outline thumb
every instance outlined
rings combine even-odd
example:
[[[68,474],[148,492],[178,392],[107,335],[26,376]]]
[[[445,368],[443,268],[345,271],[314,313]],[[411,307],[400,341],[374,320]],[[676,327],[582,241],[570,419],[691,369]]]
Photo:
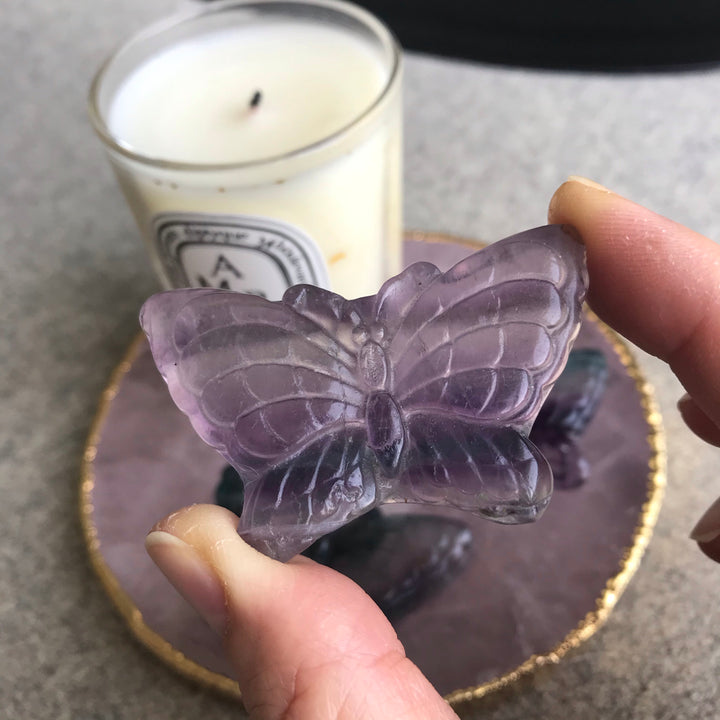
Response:
[[[337,720],[355,718],[458,718],[406,655],[392,627],[370,598],[356,585],[338,573],[299,556],[286,565],[266,557],[247,545],[236,532],[238,517],[226,510],[212,505],[197,505],[178,511],[159,523],[145,540],[149,555],[177,589],[216,631],[224,634],[227,652],[235,670],[246,708],[254,720],[288,719]]]

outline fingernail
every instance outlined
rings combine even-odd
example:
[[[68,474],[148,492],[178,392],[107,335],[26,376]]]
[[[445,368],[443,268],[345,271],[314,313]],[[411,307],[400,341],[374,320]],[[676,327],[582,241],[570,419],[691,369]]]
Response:
[[[691,539],[699,543],[709,543],[717,538],[720,534],[720,498],[718,498],[703,515],[690,534]]]
[[[568,182],[576,182],[591,188],[609,193],[611,192],[609,189],[598,183],[582,176],[576,175],[570,175],[568,178]]]
[[[567,216],[566,212],[558,213],[558,209],[561,205],[567,210],[567,205],[568,201],[575,202],[576,194],[578,190],[578,185],[593,191],[587,194],[589,199],[598,199],[610,196],[615,194],[607,188],[594,181],[578,175],[570,175],[565,183],[556,189],[549,203],[548,212],[548,220],[552,223],[562,222],[562,218]],[[571,186],[575,186],[575,193],[571,191]]]
[[[175,588],[218,634],[224,635],[227,621],[226,603],[224,590],[216,574],[195,549],[172,534],[162,531],[152,531],[147,536],[145,542],[146,549],[151,558]]]

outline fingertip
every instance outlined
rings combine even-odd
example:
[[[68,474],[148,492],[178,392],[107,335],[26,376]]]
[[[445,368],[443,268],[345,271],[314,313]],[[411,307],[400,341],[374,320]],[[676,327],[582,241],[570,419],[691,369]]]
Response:
[[[720,428],[699,406],[689,394],[684,394],[677,403],[677,407],[683,420],[688,428],[701,439],[710,444],[720,447]]]
[[[564,198],[567,190],[566,185],[569,183],[565,182],[557,188],[551,198],[549,203],[547,216],[549,224],[563,224],[558,222],[559,212],[559,208],[564,207]]]
[[[281,564],[264,555],[246,543],[237,532],[239,517],[228,509],[213,504],[194,504],[171,514],[156,524],[153,530],[165,532],[178,538],[192,547],[208,562],[219,571],[232,569],[237,563],[238,554],[242,554],[244,561],[254,561],[264,565],[275,565],[282,568]],[[234,559],[230,562],[225,562],[228,553]]]
[[[222,507],[208,504],[197,504],[182,509],[166,517],[155,526],[149,537],[159,533],[175,537],[194,550],[217,576],[224,587],[229,605],[246,609],[248,614],[261,611],[266,595],[276,590],[281,591],[293,578],[286,565],[264,555],[246,543],[237,532],[239,519],[236,514]]]
[[[566,182],[569,183],[578,183],[588,188],[601,191],[605,193],[609,193],[613,192],[603,185],[591,179],[578,175],[570,175]]]
[[[153,530],[147,536],[145,542],[146,551],[156,565],[180,594],[187,600],[219,635],[224,635],[227,617],[224,590],[219,579],[213,570],[194,548],[176,536],[162,530]]]
[[[677,360],[673,354],[708,317],[710,321],[703,342],[720,322],[714,320],[720,303],[717,294],[720,263],[720,248],[709,239],[617,194],[592,181],[574,176],[558,188],[550,203],[549,218],[551,222],[576,226],[584,240],[590,279],[589,303],[602,319],[647,351],[667,360]],[[704,347],[704,354],[708,359],[715,356]],[[697,365],[697,356],[690,361]]]
[[[616,195],[611,191],[599,183],[578,175],[571,175],[555,192],[550,201],[548,209],[548,221],[553,224],[567,224],[577,226],[577,210],[587,211],[589,206],[601,202],[604,197]]]
[[[160,531],[169,533],[186,542],[190,541],[185,535],[191,535],[201,526],[208,524],[212,526],[221,525],[230,525],[236,528],[239,521],[239,517],[227,509],[216,505],[208,504],[193,504],[170,514],[158,522],[153,526],[152,531]]]

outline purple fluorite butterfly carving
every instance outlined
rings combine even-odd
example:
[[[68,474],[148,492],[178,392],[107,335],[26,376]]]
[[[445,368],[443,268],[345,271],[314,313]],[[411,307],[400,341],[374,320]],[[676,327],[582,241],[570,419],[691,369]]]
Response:
[[[546,460],[527,437],[539,409],[563,367],[578,329],[587,282],[583,248],[559,226],[546,226],[512,236],[466,258],[444,274],[430,263],[416,263],[386,282],[375,296],[351,300],[313,286],[292,286],[278,303],[250,295],[211,289],[174,290],[150,297],[141,311],[141,323],[149,339],[153,357],[178,407],[188,415],[197,433],[235,467],[246,482],[244,507],[238,531],[248,542],[272,557],[287,560],[321,537],[383,502],[402,501],[452,505],[506,524],[533,521],[547,505],[552,489],[552,473]]]

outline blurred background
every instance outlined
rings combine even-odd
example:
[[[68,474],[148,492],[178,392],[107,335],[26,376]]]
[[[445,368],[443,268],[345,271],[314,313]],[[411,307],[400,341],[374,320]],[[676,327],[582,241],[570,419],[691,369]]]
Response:
[[[720,5],[712,0],[693,0],[688,2],[641,0],[605,0],[591,2],[518,0],[499,2],[469,2],[465,0],[419,0],[409,3],[404,0],[363,0],[363,5],[385,20],[395,31],[404,47],[412,50],[478,61],[543,68],[619,71],[653,70],[695,66],[714,63],[720,60]]]

